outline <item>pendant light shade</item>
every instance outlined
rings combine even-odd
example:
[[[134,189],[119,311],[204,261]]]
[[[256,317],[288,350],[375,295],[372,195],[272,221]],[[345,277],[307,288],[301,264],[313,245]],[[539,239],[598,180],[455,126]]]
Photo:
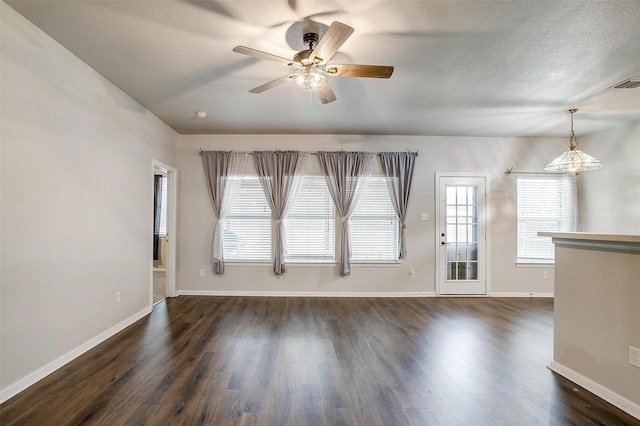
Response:
[[[548,171],[567,173],[577,173],[582,171],[593,170],[602,167],[603,162],[589,155],[578,149],[577,140],[573,127],[573,114],[579,110],[575,109],[571,109],[566,112],[571,114],[571,129],[569,150],[565,152],[548,164],[544,169]]]

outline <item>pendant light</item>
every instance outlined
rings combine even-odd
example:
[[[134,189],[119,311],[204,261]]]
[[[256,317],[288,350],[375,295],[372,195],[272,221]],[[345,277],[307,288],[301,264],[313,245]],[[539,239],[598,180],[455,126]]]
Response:
[[[565,152],[548,164],[544,169],[548,171],[567,173],[577,173],[582,171],[593,170],[602,167],[603,162],[583,152],[578,149],[577,139],[574,132],[573,125],[573,114],[579,110],[577,109],[571,109],[566,112],[571,114],[571,124],[570,143],[569,150]]]

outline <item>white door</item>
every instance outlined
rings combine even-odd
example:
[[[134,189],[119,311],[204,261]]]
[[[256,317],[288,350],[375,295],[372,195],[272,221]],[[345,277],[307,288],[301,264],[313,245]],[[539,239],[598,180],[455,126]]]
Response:
[[[437,257],[438,294],[447,295],[487,295],[486,280],[486,178],[474,176],[438,176],[437,204],[438,208]]]

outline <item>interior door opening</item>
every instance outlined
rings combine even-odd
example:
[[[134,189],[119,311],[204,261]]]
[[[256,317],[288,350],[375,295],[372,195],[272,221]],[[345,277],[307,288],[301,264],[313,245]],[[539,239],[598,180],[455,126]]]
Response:
[[[175,252],[176,244],[176,207],[177,173],[176,169],[154,160],[153,165],[153,210],[152,225],[153,229],[152,242],[152,256],[151,275],[150,301],[153,306],[168,297],[175,297],[175,276],[176,256]]]
[[[165,299],[166,295],[166,269],[167,259],[166,257],[167,249],[166,214],[167,208],[167,173],[156,168],[154,176],[154,220],[153,261],[153,280],[152,303],[155,304]]]

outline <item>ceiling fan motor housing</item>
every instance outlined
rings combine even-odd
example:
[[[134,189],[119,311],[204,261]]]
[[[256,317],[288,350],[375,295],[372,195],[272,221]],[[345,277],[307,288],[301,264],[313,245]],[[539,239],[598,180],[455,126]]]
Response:
[[[309,50],[312,50],[317,44],[319,40],[319,35],[313,32],[309,32],[304,34],[303,39],[305,45],[309,46]]]
[[[319,37],[317,33],[309,32],[304,34],[303,39],[305,44],[309,46],[309,49],[300,51],[293,57],[293,61],[306,66],[312,62],[308,60],[312,53],[314,48],[317,44],[319,40]]]
[[[312,48],[308,50],[304,50],[299,52],[293,57],[293,61],[303,65],[305,66],[310,64],[312,62],[308,60],[312,52]]]

